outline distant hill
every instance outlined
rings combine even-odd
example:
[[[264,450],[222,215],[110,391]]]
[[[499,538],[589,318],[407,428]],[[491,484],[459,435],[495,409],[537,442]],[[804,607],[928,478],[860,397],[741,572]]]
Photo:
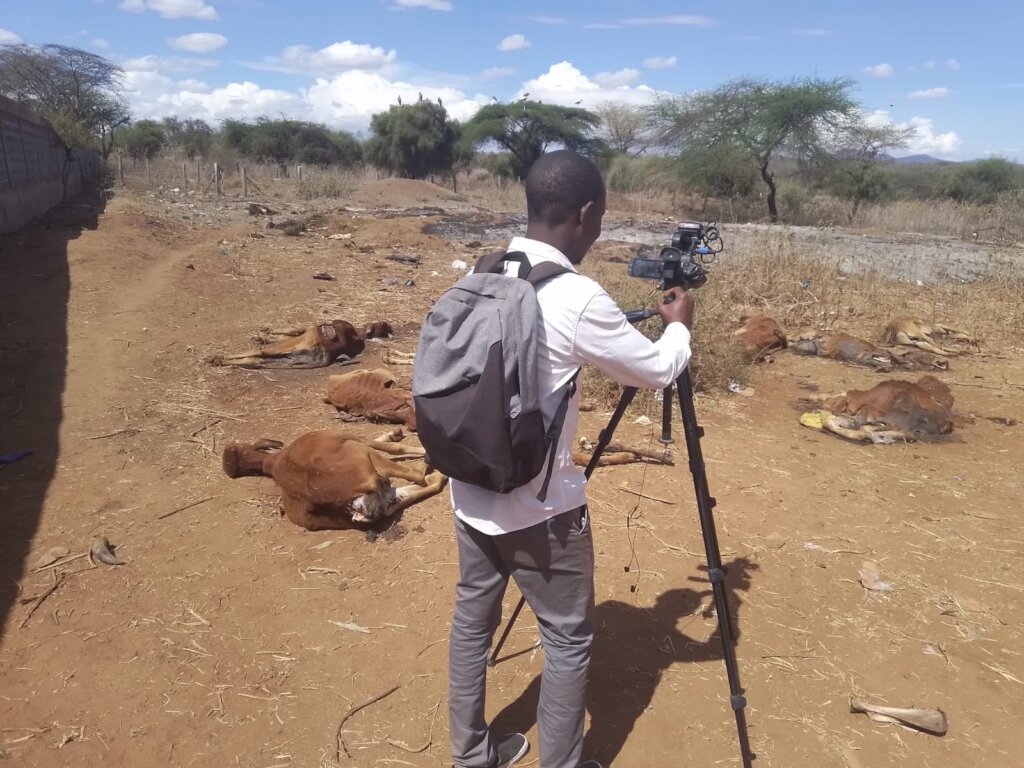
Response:
[[[945,165],[954,164],[955,161],[944,160],[925,154],[918,154],[902,157],[889,157],[888,159],[892,162],[903,165]]]

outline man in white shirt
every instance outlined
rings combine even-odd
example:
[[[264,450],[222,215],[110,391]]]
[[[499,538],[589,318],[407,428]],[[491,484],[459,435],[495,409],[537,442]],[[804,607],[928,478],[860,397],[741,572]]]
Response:
[[[452,479],[451,484],[460,566],[450,643],[449,707],[453,757],[456,768],[503,768],[519,761],[530,748],[523,734],[512,734],[497,741],[491,737],[484,715],[487,654],[500,621],[502,599],[511,575],[539,621],[545,659],[537,717],[542,768],[601,768],[595,761],[581,762],[587,673],[593,630],[594,594],[594,558],[583,471],[573,463],[572,449],[579,418],[579,391],[571,399],[557,446],[553,471],[544,501],[537,500],[545,474],[505,495]],[[633,327],[601,285],[575,271],[600,234],[607,201],[604,182],[595,164],[575,152],[565,150],[544,155],[533,164],[526,182],[528,221],[526,236],[514,238],[507,251],[525,253],[532,266],[548,260],[573,271],[543,282],[536,291],[545,329],[539,344],[538,374],[545,422],[550,423],[564,388],[582,365],[591,364],[622,385],[662,389],[679,377],[690,359],[690,331],[694,307],[691,295],[677,288],[667,292],[658,307],[666,328],[661,338],[653,343]]]

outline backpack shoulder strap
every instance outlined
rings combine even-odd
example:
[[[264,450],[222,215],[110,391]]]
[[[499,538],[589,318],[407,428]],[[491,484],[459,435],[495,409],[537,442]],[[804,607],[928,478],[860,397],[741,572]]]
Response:
[[[511,252],[500,251],[487,254],[479,258],[474,268],[473,272],[478,274],[487,273],[494,273],[499,274],[503,271],[501,266],[504,262],[509,261],[518,262],[520,265],[520,275],[524,270],[528,272],[530,268],[529,262],[525,254],[521,252]]]
[[[558,275],[572,271],[553,262],[543,262],[532,267],[525,253],[517,251],[515,252],[493,252],[480,257],[475,266],[473,272],[477,274],[486,273],[501,273],[503,270],[501,265],[506,262],[513,262],[519,265],[517,276],[524,279],[536,288],[539,284]]]
[[[541,283],[556,276],[570,272],[572,271],[553,262],[546,261],[532,267],[528,272],[525,277],[528,282],[536,288]]]
[[[580,367],[565,386],[563,395],[545,435],[545,443],[549,453],[545,477],[537,497],[540,502],[545,502],[553,469],[558,440],[563,427],[569,403],[576,391],[576,381],[582,369]]]

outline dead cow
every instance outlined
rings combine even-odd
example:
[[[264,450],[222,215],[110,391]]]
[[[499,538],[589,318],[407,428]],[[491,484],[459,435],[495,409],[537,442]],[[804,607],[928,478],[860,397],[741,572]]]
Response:
[[[637,463],[653,463],[674,466],[671,456],[666,449],[659,451],[653,451],[646,449],[629,447],[617,442],[610,442],[598,461],[597,466],[606,466],[623,465]],[[597,445],[586,438],[582,437],[578,440],[579,450],[572,453],[575,465],[585,467],[589,465]]]
[[[933,438],[951,433],[953,428],[953,396],[948,386],[933,376],[925,375],[917,383],[898,380],[887,380],[866,391],[852,390],[837,396],[819,396],[812,399],[822,403],[821,410],[804,413],[800,419],[801,425],[826,430],[851,440],[887,443]]]
[[[263,439],[252,444],[232,443],[225,448],[222,460],[223,469],[229,477],[263,476],[272,478],[282,491],[282,510],[290,521],[309,530],[347,529],[357,524],[370,524],[441,492],[448,479],[437,471],[427,473],[425,465],[403,466],[379,453],[407,454],[409,449],[395,443],[381,441],[363,442],[358,437],[338,431],[319,431],[304,434],[285,448],[280,441]],[[414,484],[392,488],[390,479],[404,480]]]
[[[976,340],[960,330],[941,323],[928,323],[918,318],[905,316],[892,319],[886,327],[883,340],[888,344],[914,347],[936,355],[945,356],[955,355],[956,351],[938,346],[935,337],[942,337],[953,341],[976,344]]]
[[[734,335],[743,347],[747,359],[753,362],[761,361],[771,353],[786,348],[788,343],[786,336],[777,322],[773,318],[763,315],[745,316],[740,317],[741,328],[734,331]]]
[[[368,421],[401,424],[412,430],[416,429],[415,413],[411,391],[398,387],[396,378],[387,368],[367,371],[363,370],[331,376],[328,380],[327,394],[324,401],[346,414],[365,417]]]
[[[342,320],[334,320],[328,323],[301,328],[282,330],[264,329],[256,341],[264,346],[241,354],[211,357],[207,361],[213,365],[228,365],[252,368],[314,368],[327,367],[340,359],[350,360],[365,350],[365,343],[368,338],[384,338],[391,334],[391,326],[385,322],[372,323],[359,330],[350,323]]]
[[[861,366],[870,367],[879,372],[889,372],[895,367],[911,370],[948,369],[949,365],[945,358],[935,356],[917,349],[893,350],[883,348],[864,340],[845,333],[833,333],[824,335],[813,334],[802,336],[792,347],[798,354],[813,355]]]

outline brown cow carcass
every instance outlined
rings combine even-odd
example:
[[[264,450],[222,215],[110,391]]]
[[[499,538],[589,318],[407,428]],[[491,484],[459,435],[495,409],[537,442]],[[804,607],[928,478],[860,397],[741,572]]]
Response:
[[[957,350],[939,346],[938,341],[945,343],[954,342],[976,345],[977,341],[963,331],[939,322],[930,323],[915,317],[904,316],[893,318],[888,324],[884,332],[884,340],[886,344],[913,347],[929,353],[945,357],[957,354]]]
[[[404,466],[384,456],[380,451],[392,454],[421,454],[422,450],[410,449],[392,442],[380,441],[364,442],[357,437],[338,431],[319,431],[304,434],[286,447],[277,440],[261,439],[252,444],[231,443],[223,451],[222,464],[225,473],[232,478],[259,476],[272,478],[281,490],[283,512],[291,522],[309,530],[344,529],[360,524],[372,524],[440,492],[448,479],[438,471],[428,472],[425,465]],[[412,484],[392,487],[391,479],[405,480]]]
[[[933,376],[925,375],[916,382],[897,380],[884,381],[866,391],[852,390],[836,396],[819,396],[813,399],[821,404],[820,410],[804,413],[800,419],[802,425],[817,429],[829,431],[850,440],[887,443],[934,439],[951,433],[953,428],[953,395],[946,384]]]
[[[360,330],[347,321],[335,320],[330,322],[307,327],[282,330],[264,329],[256,339],[260,347],[240,354],[213,356],[206,361],[213,365],[236,366],[251,368],[314,368],[327,367],[338,361],[348,362],[364,351],[367,339],[389,337],[392,331],[390,324],[383,322],[369,323]]]
[[[337,408],[340,413],[355,417],[362,417],[372,422],[402,424],[411,430],[417,429],[412,392],[399,386],[396,378],[388,369],[382,369],[354,371],[329,377],[325,402]]]
[[[741,327],[734,331],[734,335],[742,348],[746,359],[753,362],[757,362],[763,360],[773,352],[785,349],[788,344],[786,336],[776,320],[768,316],[762,315],[743,315],[739,320]]]
[[[947,359],[916,349],[886,349],[849,334],[839,332],[826,334],[806,334],[791,346],[797,354],[811,355],[859,366],[869,367],[880,372],[888,372],[895,368],[902,368],[908,370],[947,370],[949,366]]]

